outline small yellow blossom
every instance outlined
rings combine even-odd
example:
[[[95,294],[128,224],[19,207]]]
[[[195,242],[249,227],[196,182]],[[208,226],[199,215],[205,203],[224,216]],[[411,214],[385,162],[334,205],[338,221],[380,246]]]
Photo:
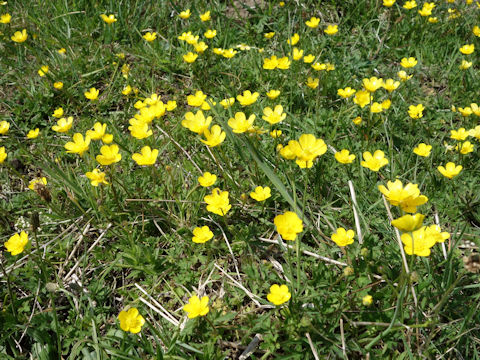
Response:
[[[64,55],[66,53],[66,49],[65,48],[61,48],[57,50],[58,53],[62,55]]]
[[[349,150],[345,149],[343,149],[340,151],[335,153],[334,157],[339,163],[346,164],[352,163],[356,157],[354,154],[350,154]]]
[[[31,130],[27,133],[26,137],[29,139],[34,139],[38,137],[40,132],[39,128],[36,128]]]
[[[460,128],[457,130],[451,130],[451,133],[450,138],[459,141],[463,141],[469,136],[469,132],[464,128]]]
[[[23,252],[28,243],[28,234],[24,231],[20,232],[22,233],[17,233],[10,237],[9,239],[4,245],[7,251],[13,256],[15,256]]]
[[[460,66],[459,64],[459,69],[464,70],[466,70],[472,66],[472,62],[466,61],[467,60],[462,60],[462,62]]]
[[[335,233],[331,235],[331,239],[339,246],[343,247],[351,244],[354,242],[354,238],[355,234],[353,230],[348,230],[348,231],[342,227],[337,229]]]
[[[413,215],[408,214],[401,217],[392,221],[391,224],[399,230],[403,232],[410,232],[418,229],[422,226],[425,215],[418,213]]]
[[[45,66],[40,66],[42,67],[38,70],[38,74],[40,77],[44,77],[49,71],[49,66],[47,65],[43,65]]]
[[[401,61],[400,65],[404,68],[412,68],[416,66],[418,62],[414,57],[410,57],[408,58],[402,58]]]
[[[127,311],[123,310],[119,313],[118,318],[120,322],[120,327],[123,331],[130,332],[134,334],[139,333],[141,329],[145,322],[145,319],[139,313],[138,308],[131,308]]]
[[[303,60],[305,64],[306,63],[311,63],[315,60],[315,56],[313,54],[309,54],[309,55],[304,56]]]
[[[151,149],[150,146],[145,146],[141,148],[141,153],[136,153],[132,154],[132,159],[140,166],[147,166],[154,165],[158,156],[159,150],[157,149]]]
[[[311,28],[315,28],[318,27],[320,20],[320,19],[315,17],[311,17],[310,19],[305,22],[306,25]]]
[[[204,226],[202,227],[197,227],[193,230],[193,234],[192,241],[195,243],[204,243],[208,241],[213,238],[214,234],[213,233],[209,228],[208,226]]]
[[[274,223],[278,232],[284,240],[296,240],[297,234],[303,231],[303,223],[296,213],[287,210],[284,214],[278,215],[274,218]]]
[[[188,313],[187,314],[188,318],[192,319],[197,317],[200,316],[205,316],[209,311],[209,309],[208,304],[209,300],[208,296],[203,296],[201,299],[196,295],[190,298],[188,303],[187,304],[183,306],[183,310]]]
[[[456,145],[456,150],[458,151],[463,155],[465,155],[470,153],[474,151],[474,145],[469,141],[467,141]]]
[[[2,24],[6,24],[10,23],[11,19],[11,15],[9,13],[5,13],[5,14],[0,15],[0,23]]]
[[[200,140],[208,146],[210,147],[214,147],[221,144],[225,139],[226,135],[226,134],[221,128],[219,125],[214,125],[209,129],[205,129],[203,133],[205,140],[201,139]]]
[[[257,186],[254,191],[250,193],[250,197],[259,202],[261,202],[271,197],[271,191],[270,187],[265,187]]]
[[[57,121],[57,124],[52,126],[52,130],[56,131],[54,132],[64,133],[68,132],[71,128],[73,124],[73,117],[69,117],[67,118],[62,118]]]
[[[348,98],[355,94],[356,90],[351,88],[352,87],[345,87],[347,88],[337,90],[337,94],[343,98]]]
[[[97,100],[99,95],[99,90],[97,90],[97,89],[93,87],[84,93],[84,96],[88,99],[92,101]]]
[[[363,153],[363,161],[361,161],[361,166],[370,169],[371,171],[378,172],[380,168],[388,164],[389,162],[387,158],[385,158],[385,156],[384,152],[380,150],[376,150],[373,155],[369,152],[367,151]]]
[[[2,147],[0,147],[0,164],[2,164],[5,160],[7,157],[7,153],[4,146]]]
[[[283,106],[281,105],[276,105],[273,110],[269,107],[267,107],[263,110],[263,114],[262,119],[266,121],[271,125],[277,124],[278,123],[282,121],[286,118],[286,113],[283,112]]]
[[[75,133],[73,136],[73,142],[67,142],[64,146],[66,150],[67,148],[67,153],[76,153],[82,156],[84,152],[88,151],[90,142],[91,140],[89,136],[87,135],[84,140],[83,135],[79,133]]]
[[[216,30],[208,29],[204,34],[205,38],[210,39],[215,37],[217,33],[217,31]]]
[[[404,187],[401,181],[397,179],[394,182],[390,181],[387,182],[387,188],[383,185],[378,186],[379,191],[384,195],[391,205],[395,206],[399,206],[402,210],[408,213],[416,213],[416,207],[425,204],[429,199],[425,196],[420,194],[420,191],[417,184],[408,183]]]
[[[464,45],[459,49],[461,53],[465,55],[469,55],[473,53],[475,49],[475,48],[474,44],[468,44]]]
[[[101,14],[100,16],[105,23],[110,24],[111,24],[117,21],[117,18],[116,20],[115,15],[111,14],[107,16],[106,14]]]
[[[319,85],[319,78],[316,78],[308,77],[306,84],[306,85],[312,89],[316,89]]]
[[[275,284],[270,287],[270,291],[267,295],[267,299],[276,306],[281,305],[289,301],[291,297],[291,293],[290,293],[288,288],[287,285],[281,285]]]
[[[353,98],[353,102],[363,108],[370,103],[373,99],[372,94],[371,96],[370,92],[364,90],[360,90],[355,93],[355,97]]]
[[[281,130],[273,130],[270,132],[270,136],[273,138],[277,138],[281,136],[282,132]]]
[[[55,109],[53,114],[52,116],[57,118],[61,118],[64,114],[64,111],[62,107],[58,107],[60,108]]]
[[[416,155],[424,157],[428,157],[430,155],[432,147],[431,145],[428,145],[424,143],[420,143],[418,146],[413,149],[413,151]]]
[[[229,201],[229,195],[228,191],[222,191],[218,188],[214,188],[211,194],[204,196],[204,200],[207,204],[207,211],[211,212],[220,216],[225,216],[231,208]]]
[[[399,87],[400,83],[399,81],[395,81],[394,79],[388,79],[384,81],[383,86],[386,91],[391,92],[395,90]]]
[[[362,304],[365,306],[369,306],[373,303],[373,299],[371,295],[365,295],[362,299]]]
[[[142,36],[144,40],[145,39],[147,42],[151,42],[154,41],[157,37],[157,33],[155,32],[148,32],[146,33]]]
[[[100,153],[102,154],[97,155],[96,158],[97,162],[104,166],[113,164],[114,163],[119,162],[123,156],[119,153],[119,149],[118,145],[114,144],[112,145],[103,145],[100,149]]]
[[[295,47],[293,49],[292,56],[293,60],[297,61],[301,59],[303,56],[304,51]]]
[[[421,104],[417,104],[419,105],[410,105],[408,111],[409,116],[413,119],[418,119],[423,117],[423,110],[425,109],[423,105]]]
[[[383,0],[383,5],[386,7],[391,7],[395,4],[396,0]]]
[[[183,127],[188,128],[189,130],[198,134],[203,134],[205,130],[207,130],[212,120],[212,116],[208,116],[206,119],[201,110],[198,110],[196,114],[194,114],[191,112],[187,112],[184,119],[181,123]]]
[[[324,29],[324,33],[328,35],[333,35],[337,33],[338,31],[338,25],[328,25],[326,29]]]
[[[26,41],[28,37],[28,35],[26,29],[21,30],[23,31],[17,31],[11,36],[11,40],[17,43],[22,43]]]
[[[105,180],[106,175],[103,171],[102,173],[99,169],[95,169],[90,172],[88,172],[84,175],[90,180],[92,186],[93,186],[97,187],[99,184],[103,184],[108,185],[109,183]]]
[[[352,120],[354,124],[358,126],[359,124],[360,126],[362,122],[362,118],[359,116],[357,117]]]
[[[63,89],[64,83],[60,81],[56,81],[58,82],[54,82],[53,87],[58,90],[59,90]]]
[[[236,114],[235,112],[235,117],[228,120],[228,124],[230,128],[232,128],[233,132],[236,133],[243,133],[250,130],[253,126],[253,123],[255,119],[255,114],[251,114],[247,120],[246,115],[242,112],[237,112]]]
[[[204,187],[208,187],[214,185],[217,179],[217,176],[214,174],[209,173],[211,172],[205,172],[202,176],[198,177],[198,181],[201,186]]]
[[[0,121],[0,135],[4,135],[8,133],[10,127],[10,123],[6,121]]]
[[[35,190],[38,185],[47,185],[47,179],[44,177],[40,178],[37,178],[30,181],[29,184],[28,188],[31,190]]]
[[[211,20],[211,16],[210,13],[211,13],[210,11],[206,11],[205,13],[199,15],[200,18],[202,22],[207,22],[207,21]]]
[[[409,75],[404,71],[402,70],[397,73],[397,74],[399,78],[403,81],[406,81],[413,77],[413,75]]]
[[[191,12],[190,9],[186,9],[188,10],[183,10],[185,11],[180,12],[178,16],[183,19],[187,19],[191,16]]]
[[[407,9],[408,10],[412,9],[418,6],[417,5],[417,4],[415,0],[410,0],[412,1],[406,1],[404,5],[403,4],[403,8]]]
[[[240,105],[244,106],[248,106],[256,102],[259,95],[259,93],[257,92],[251,93],[251,91],[247,90],[246,89],[243,93],[243,95],[239,95],[236,97],[240,104]]]
[[[183,55],[183,60],[188,63],[194,63],[198,56],[198,54],[195,54],[192,52],[188,52],[187,54]]]

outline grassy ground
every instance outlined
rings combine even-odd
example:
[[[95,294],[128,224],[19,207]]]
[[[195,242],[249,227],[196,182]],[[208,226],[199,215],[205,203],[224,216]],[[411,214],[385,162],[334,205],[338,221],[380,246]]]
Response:
[[[480,212],[478,142],[480,138],[478,100],[478,49],[467,55],[458,50],[466,44],[478,45],[480,5],[471,1],[437,1],[429,16],[422,1],[409,11],[401,0],[388,7],[376,0],[338,1],[189,1],[102,0],[46,1],[10,1],[0,6],[0,14],[11,14],[0,23],[0,240],[2,244],[0,284],[0,359],[217,359],[232,358],[271,359],[364,358],[426,359],[478,359],[479,330],[478,255]],[[65,151],[75,132],[85,136],[97,121],[105,125],[122,158],[110,165],[97,156],[109,139],[92,140],[82,156]],[[198,104],[225,133],[223,143],[212,147],[203,143],[210,133],[186,129],[186,113],[199,111],[187,97],[200,90],[208,96]],[[419,224],[399,232],[390,223],[407,212],[425,214],[424,226],[439,225],[443,234],[435,237]],[[394,180],[415,184],[428,201],[411,210],[405,204],[419,201],[418,192],[394,191],[384,197],[378,187]],[[374,171],[362,165],[364,151],[382,150],[389,163]],[[255,115],[254,127],[237,134],[229,121],[238,112]],[[146,145],[159,151],[154,165],[140,166],[131,157]],[[54,112],[59,107],[74,120],[71,130],[56,132]],[[264,108],[282,105],[286,117],[274,125],[264,120]],[[221,201],[208,210],[206,202],[215,187],[228,192],[230,209]],[[395,90],[373,89],[364,80],[374,77],[393,80]],[[464,168],[452,180],[442,175],[437,167],[450,161]],[[203,244],[192,241],[194,228],[208,226],[214,236]],[[325,141],[315,148],[291,143],[307,133]],[[271,188],[271,198],[258,202],[249,195],[258,185]],[[352,244],[333,241],[338,228],[355,231]],[[137,140],[128,127],[137,116],[137,131],[145,125],[153,134]],[[237,97],[247,90],[260,93],[255,103],[243,107]],[[349,164],[339,163],[333,153],[346,148],[357,157]],[[95,169],[105,173],[105,183],[93,186],[85,174]],[[208,296],[208,307],[183,308],[195,296]],[[214,185],[202,187],[197,178],[207,171],[218,176]],[[292,234],[293,223],[277,217],[290,210],[303,225]],[[273,55],[290,62],[274,70],[265,69]],[[276,298],[270,294],[272,284],[287,285],[288,293]],[[419,156],[412,150],[421,143],[433,146],[429,156]],[[177,38],[188,31],[197,36],[197,47]],[[124,311],[134,308],[142,315],[127,324]],[[293,57],[299,50],[313,55],[313,64]],[[363,86],[372,92],[373,100],[360,105]],[[358,92],[345,100],[337,89],[354,88]],[[15,42],[10,37],[25,28],[27,41]],[[90,100],[83,94],[93,87],[100,91],[97,99]],[[26,246],[13,236],[23,230],[29,235]],[[400,60],[413,56],[417,64],[404,69]],[[226,110],[219,102],[230,97],[238,99]],[[193,63],[183,60],[188,51],[199,54]],[[338,25],[338,32],[330,35],[324,32],[328,25]],[[114,15],[116,21],[108,25],[99,15]],[[141,37],[148,32],[156,32],[157,38],[150,42]],[[318,28],[305,25],[312,16],[319,19]],[[415,115],[409,107],[423,104],[423,113]],[[265,95],[272,88],[281,92],[274,100]],[[27,132],[39,127],[39,137],[27,138]],[[178,15],[187,8],[192,14],[185,20]],[[213,39],[203,35],[208,29],[217,30]],[[413,77],[404,81],[399,78],[399,70]],[[47,183],[34,185],[30,181],[44,177]],[[209,47],[203,52],[196,52],[201,41]],[[451,134],[465,127],[466,137]],[[472,62],[471,68],[461,69],[462,61]],[[269,135],[274,129],[283,132],[277,138]],[[211,12],[209,21],[199,19],[207,11]],[[286,42],[298,33],[299,43]],[[12,256],[12,243],[21,252]]]

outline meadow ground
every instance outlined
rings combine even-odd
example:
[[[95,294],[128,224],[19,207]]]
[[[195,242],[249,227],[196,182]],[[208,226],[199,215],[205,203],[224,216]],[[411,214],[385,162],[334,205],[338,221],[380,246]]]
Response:
[[[284,1],[13,0],[0,2],[0,359],[384,359],[478,359],[479,332],[480,211],[479,174],[480,107],[479,90],[480,2],[471,0],[411,1],[398,0]]]

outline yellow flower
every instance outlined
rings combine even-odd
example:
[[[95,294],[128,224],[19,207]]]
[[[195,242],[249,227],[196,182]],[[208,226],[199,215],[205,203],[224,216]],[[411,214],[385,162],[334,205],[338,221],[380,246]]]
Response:
[[[276,306],[284,304],[284,303],[289,301],[291,297],[291,293],[290,293],[288,288],[287,285],[281,285],[275,284],[270,287],[270,291],[267,295],[267,299]]]
[[[389,163],[388,159],[384,156],[384,152],[380,150],[376,150],[373,155],[369,152],[367,151],[363,153],[363,157],[364,161],[361,161],[361,166],[362,166],[371,170],[371,171],[378,172],[380,168],[388,164]]]
[[[397,0],[383,0],[383,5],[386,7],[392,7],[396,1]]]
[[[358,126],[359,124],[360,126],[362,122],[362,118],[359,116],[355,118],[352,121],[354,124]]]
[[[356,90],[351,88],[352,87],[345,87],[347,88],[337,90],[337,94],[343,98],[348,98],[355,94]]]
[[[469,62],[465,60],[462,60],[462,62],[460,66],[459,64],[459,69],[464,70],[466,70],[472,66],[472,62]]]
[[[10,123],[6,121],[1,121],[0,124],[0,135],[4,135],[7,134],[10,127]]]
[[[96,156],[96,161],[102,165],[110,165],[112,164],[120,161],[122,157],[120,153],[119,154],[119,149],[118,145],[115,144],[111,145],[104,145],[100,148],[100,152],[101,154]]]
[[[383,87],[384,83],[382,78],[372,77],[370,79],[368,78],[364,78],[362,81],[364,87],[368,92],[372,93],[374,92],[381,87]]]
[[[282,121],[286,118],[286,113],[283,112],[283,106],[281,105],[276,105],[274,109],[273,110],[269,107],[267,107],[263,110],[263,114],[262,119],[266,121],[270,124],[273,125],[278,123]]]
[[[10,23],[11,19],[11,15],[9,13],[5,13],[0,16],[0,23],[2,24],[6,24]]]
[[[7,158],[7,154],[4,146],[2,147],[0,147],[0,164],[2,164],[5,160]]]
[[[416,212],[416,207],[424,204],[429,200],[425,195],[420,195],[420,191],[417,184],[408,183],[404,188],[401,181],[397,179],[393,182],[389,181],[387,183],[387,188],[383,185],[378,186],[379,191],[384,195],[391,205],[395,206],[399,206],[402,210],[408,213],[412,213]]]
[[[43,65],[45,66],[40,66],[42,67],[38,70],[38,74],[40,77],[44,77],[47,74],[49,70],[49,66],[47,65]]]
[[[277,67],[278,69],[282,69],[284,70],[289,69],[291,62],[288,57],[283,57],[278,59],[278,63]]]
[[[113,140],[113,134],[106,134],[101,138],[103,139],[101,139],[104,144],[110,144]]]
[[[371,113],[379,113],[383,111],[383,109],[382,104],[381,104],[377,102],[373,102],[370,108]]]
[[[226,134],[221,128],[219,125],[214,125],[209,129],[205,129],[203,133],[206,139],[205,140],[201,139],[200,140],[208,146],[210,147],[214,147],[221,144],[225,139],[226,135]]]
[[[403,81],[406,81],[413,77],[413,75],[409,75],[404,71],[402,70],[397,73],[397,74],[399,78]]]
[[[418,156],[427,157],[430,155],[432,147],[431,145],[428,145],[424,143],[420,143],[418,146],[413,149],[413,152],[418,155]]]
[[[130,332],[134,334],[139,333],[141,329],[145,322],[145,319],[139,313],[138,308],[131,308],[127,311],[123,310],[119,313],[118,318],[120,322],[120,327],[123,331]]]
[[[444,176],[450,179],[451,179],[459,174],[463,168],[461,164],[457,166],[452,162],[448,162],[445,166],[438,166],[438,171]]]
[[[158,156],[159,151],[158,149],[154,149],[152,150],[149,146],[145,146],[141,148],[141,153],[135,153],[132,155],[132,159],[140,166],[145,166],[154,165]]]
[[[83,135],[79,133],[75,133],[73,136],[73,142],[67,142],[64,146],[66,150],[67,148],[67,153],[76,153],[82,156],[84,152],[88,151],[90,142],[91,140],[89,136],[87,135],[84,140]]]
[[[369,92],[364,90],[360,90],[355,93],[355,97],[353,99],[354,103],[358,105],[362,108],[363,108],[370,103],[373,99],[373,98]]]
[[[182,126],[189,129],[189,130],[198,134],[203,134],[205,130],[207,130],[212,120],[212,116],[205,118],[202,111],[198,110],[196,114],[191,113],[193,112],[188,112],[185,114],[185,118],[182,122]]]
[[[104,184],[108,185],[109,183],[105,180],[106,175],[103,171],[102,173],[99,169],[95,169],[91,171],[93,172],[88,172],[85,174],[87,178],[91,181],[91,185],[96,187],[97,186],[100,184]]]
[[[479,140],[480,140],[480,125],[478,125],[474,128],[469,130],[468,132],[469,136],[474,137]]]
[[[144,40],[145,39],[147,42],[151,42],[154,41],[157,37],[157,33],[155,32],[148,32],[146,33],[142,36]]]
[[[301,59],[303,56],[304,51],[300,49],[300,51],[298,48],[294,47],[293,49],[293,53],[292,54],[293,60],[297,61]]]
[[[40,132],[39,128],[35,128],[37,129],[33,129],[28,132],[26,136],[29,139],[34,139],[38,137]]]
[[[198,181],[201,186],[204,187],[208,187],[214,185],[217,179],[217,176],[209,172],[205,172],[202,176],[198,177]]]
[[[257,186],[254,191],[250,193],[250,197],[259,202],[261,202],[271,197],[271,191],[270,187],[265,187]]]
[[[61,118],[64,114],[64,111],[62,107],[58,107],[60,108],[55,109],[53,114],[52,116],[57,118]]]
[[[217,31],[215,30],[208,29],[204,34],[205,38],[210,39],[215,37],[217,33]]]
[[[277,56],[273,55],[272,54],[271,58],[264,58],[263,67],[263,69],[270,70],[271,70],[275,69],[278,65],[278,60]]]
[[[204,42],[202,41],[193,45],[196,52],[201,53],[203,53],[208,47],[208,45]]]
[[[207,211],[211,212],[218,215],[223,216],[231,209],[231,204],[230,206],[228,195],[229,195],[228,191],[222,191],[218,188],[214,188],[211,194],[204,197],[204,200],[207,204]]]
[[[392,221],[391,224],[399,230],[403,232],[411,232],[418,229],[422,226],[425,215],[418,213],[413,215],[408,214],[401,217]]]
[[[411,234],[407,233],[402,234],[401,239],[404,245],[405,252],[409,255],[413,254],[424,257],[429,256],[431,252],[430,248],[434,246],[438,242],[443,242],[451,236],[445,232],[441,232],[440,227],[436,225],[431,226],[427,227],[424,226],[417,230],[412,232]]]
[[[461,144],[457,144],[456,149],[458,151],[462,154],[465,155],[474,151],[474,145],[469,141],[467,141]]]
[[[404,68],[411,68],[415,67],[418,62],[414,57],[410,57],[408,58],[402,58],[401,61],[400,65]]]
[[[436,17],[429,17],[428,20],[428,22],[434,24],[432,23],[436,23],[438,22],[438,18]]]
[[[469,131],[468,133],[465,128],[461,128],[457,130],[451,130],[451,134],[450,138],[454,139],[455,140],[462,141],[466,139],[469,135]]]
[[[211,11],[207,11],[204,13],[199,15],[200,18],[202,22],[205,22],[210,20],[211,19],[210,12]]]
[[[198,40],[199,36],[198,35],[196,36],[191,33],[191,31],[187,32],[185,32],[181,34],[182,35],[177,38],[180,40],[185,41],[189,44],[191,45],[195,44]]]
[[[40,178],[37,178],[30,181],[29,184],[28,188],[31,190],[35,190],[38,185],[47,185],[47,179],[44,177]]]
[[[474,44],[467,44],[465,45],[464,45],[459,49],[462,54],[467,55],[472,54],[474,52],[475,48]]]
[[[328,25],[326,29],[324,29],[324,33],[328,35],[333,35],[337,33],[338,31],[338,25]]]
[[[264,36],[265,38],[269,39],[273,38],[273,37],[275,34],[275,32],[267,32],[269,33],[265,33]]]
[[[417,104],[419,105],[410,105],[408,111],[409,116],[413,119],[418,119],[423,117],[423,110],[425,109],[423,105],[421,104]]]
[[[183,306],[183,310],[187,312],[187,315],[189,319],[195,318],[199,316],[205,316],[209,311],[209,309],[208,304],[209,300],[208,296],[203,296],[201,299],[196,295],[190,298],[188,303],[187,304]]]
[[[362,299],[362,304],[365,306],[369,306],[373,303],[373,299],[371,295],[365,295]]]
[[[226,58],[231,58],[235,56],[238,52],[231,48],[227,49],[225,49],[223,50],[221,55]]]
[[[327,64],[315,62],[315,63],[310,66],[315,70],[318,71],[326,70],[327,68]]]
[[[352,244],[354,242],[354,238],[355,234],[353,230],[348,230],[348,231],[342,227],[341,228],[337,228],[337,229],[336,233],[332,234],[331,237],[332,241],[333,241],[339,246],[344,247],[344,246]]]
[[[52,130],[56,131],[54,132],[64,133],[68,132],[71,128],[73,123],[73,117],[69,117],[67,118],[62,118],[57,121],[57,124],[52,126]]]
[[[58,81],[56,82],[54,82],[53,87],[58,90],[64,89],[63,88],[64,84],[62,83],[64,82]]]
[[[305,64],[306,63],[311,63],[315,60],[315,56],[313,54],[309,54],[309,55],[304,56],[303,60]]]
[[[134,118],[131,118],[129,122],[131,126],[128,127],[129,130],[132,136],[138,139],[143,139],[148,137],[152,135],[153,134],[152,130],[149,130],[148,124],[140,120],[138,120]]]
[[[249,130],[253,127],[253,123],[255,118],[254,114],[250,115],[248,119],[246,119],[246,115],[242,112],[238,112],[235,114],[235,118],[231,118],[228,120],[228,124],[230,128],[232,128],[233,132],[236,133],[243,133]]]
[[[315,17],[311,17],[309,21],[308,19],[305,23],[308,27],[313,28],[314,28],[318,27],[320,20],[320,19]]]
[[[193,230],[193,234],[192,241],[195,243],[204,243],[210,240],[214,235],[212,231],[210,230],[208,226],[205,226],[201,227],[197,227]]]
[[[273,138],[277,138],[281,136],[282,132],[281,130],[273,130],[270,132],[270,136]]]
[[[386,110],[390,108],[391,104],[391,100],[389,99],[385,99],[387,100],[384,100],[381,104],[382,109]]]
[[[12,37],[11,35],[11,40],[17,43],[22,43],[26,41],[28,37],[26,29],[24,29],[20,32],[21,31],[16,31]]]
[[[111,24],[117,21],[117,18],[116,20],[115,15],[111,14],[107,16],[106,14],[101,14],[100,16],[105,23],[110,24]]]
[[[232,106],[235,102],[235,98],[231,97],[232,98],[227,98],[221,101],[220,102],[220,103],[224,109],[226,109]]]
[[[387,79],[383,84],[384,89],[388,91],[389,92],[391,92],[395,90],[399,87],[400,83],[399,81],[395,81],[392,79]]]
[[[319,78],[316,78],[308,77],[306,84],[306,85],[312,89],[314,89],[318,87],[319,85]]]
[[[10,252],[12,256],[15,256],[23,252],[25,248],[28,243],[28,234],[24,231],[20,232],[22,233],[17,233],[10,237],[9,239],[4,245],[8,252]]]
[[[276,99],[280,94],[281,92],[279,90],[275,90],[273,89],[269,91],[266,94],[267,97],[272,100]]]
[[[418,6],[417,5],[417,4],[415,0],[410,0],[412,1],[406,1],[404,5],[403,4],[403,8],[407,9],[408,10],[412,9]]]
[[[57,50],[58,53],[62,55],[64,55],[66,53],[66,49],[65,48],[61,48]]]
[[[188,95],[187,97],[187,101],[188,105],[195,107],[200,107],[204,102],[207,97],[208,96],[201,91],[196,91],[194,95]]]
[[[419,14],[424,17],[429,16],[432,14],[432,11],[435,6],[436,6],[435,3],[431,2],[432,3],[424,3],[422,9],[418,11]]]
[[[297,44],[300,38],[298,34],[296,32],[291,38],[287,40],[287,42],[288,44],[293,46]]]
[[[350,154],[349,150],[345,149],[343,149],[340,151],[335,153],[334,157],[339,163],[346,164],[352,163],[356,157],[354,154]]]
[[[298,141],[294,140],[290,140],[288,144],[288,148],[295,156],[297,165],[301,168],[311,168],[313,165],[313,161],[319,156],[323,155],[327,151],[327,147],[325,143],[322,139],[316,139],[313,134],[302,134]]]
[[[84,95],[85,97],[90,100],[93,101],[97,99],[99,94],[99,90],[97,90],[97,89],[93,87],[84,93]]]
[[[197,59],[198,55],[199,54],[195,54],[192,52],[188,52],[187,54],[183,55],[183,60],[188,63],[192,63]]]
[[[246,89],[243,93],[243,95],[237,95],[237,99],[242,106],[248,106],[256,102],[259,95],[259,93],[257,92],[251,93],[251,91],[247,90]]]
[[[90,137],[93,140],[100,140],[105,135],[107,124],[103,124],[99,122],[96,122],[93,127],[93,130],[87,130],[86,135]]]
[[[277,231],[282,237],[285,240],[296,240],[297,234],[303,231],[303,223],[296,213],[290,211],[286,211],[283,215],[277,215],[274,219],[274,223],[276,227]]]
[[[176,101],[172,100],[169,100],[166,105],[166,110],[168,111],[172,111],[177,108],[177,104]]]
[[[186,9],[188,10],[183,10],[185,11],[180,12],[178,16],[183,19],[187,19],[191,16],[191,12],[190,9]]]

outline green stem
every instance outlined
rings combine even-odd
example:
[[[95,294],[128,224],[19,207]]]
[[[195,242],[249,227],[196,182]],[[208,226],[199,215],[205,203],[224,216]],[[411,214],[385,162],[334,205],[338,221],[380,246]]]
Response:
[[[5,267],[4,267],[2,259],[0,257],[0,266],[1,268],[7,283],[8,290],[11,302],[13,314],[18,323],[18,316],[14,303],[14,294],[12,289],[11,284],[10,274],[7,274]],[[16,258],[12,268],[13,270],[15,265],[15,264],[17,260]]]

